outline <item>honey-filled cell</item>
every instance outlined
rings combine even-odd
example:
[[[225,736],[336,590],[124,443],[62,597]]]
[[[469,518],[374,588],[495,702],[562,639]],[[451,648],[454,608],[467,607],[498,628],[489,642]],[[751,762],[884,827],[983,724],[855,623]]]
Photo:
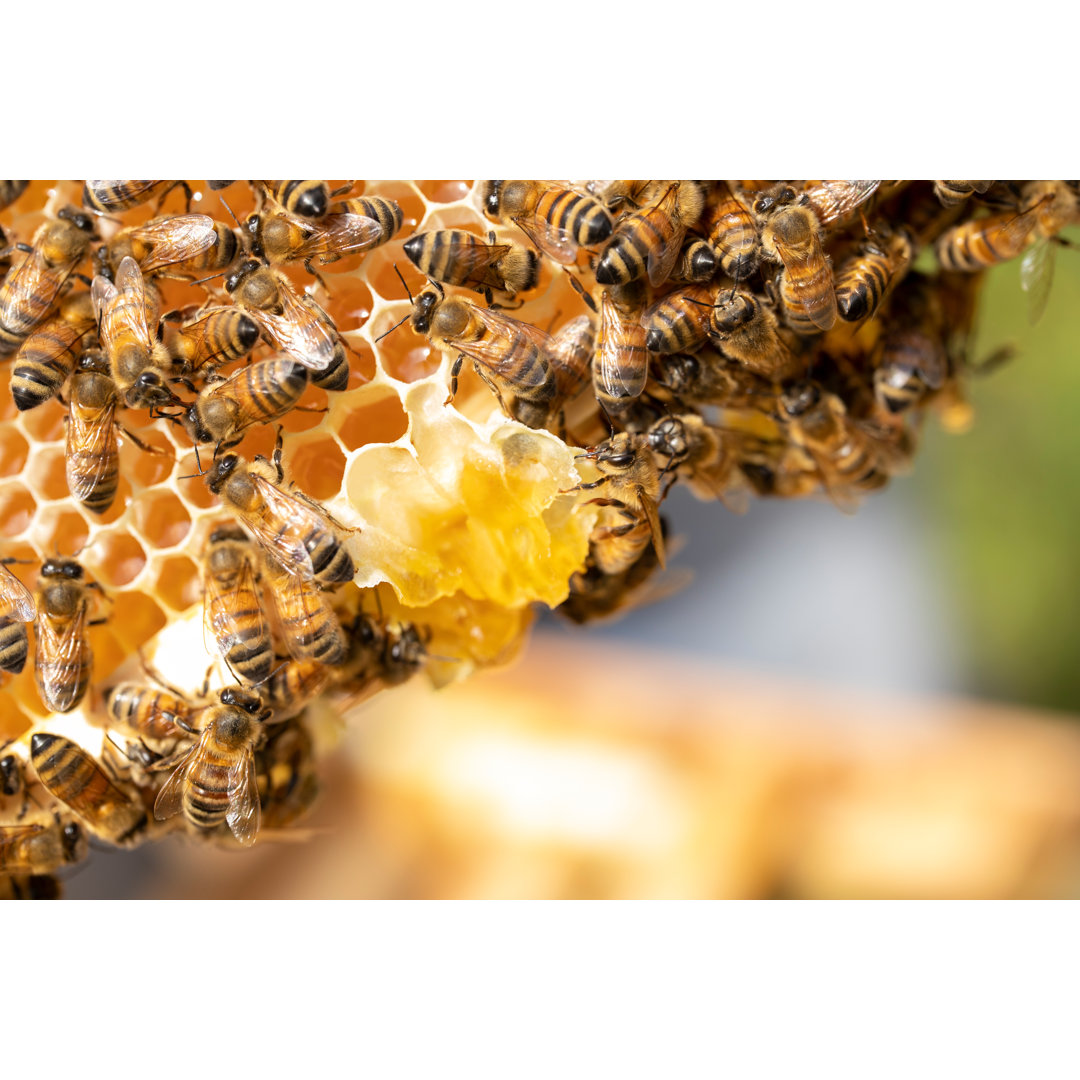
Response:
[[[347,450],[351,451],[370,443],[391,443],[404,435],[408,428],[408,418],[398,398],[388,395],[359,409],[353,408],[346,413],[337,430],[338,437]]]
[[[184,505],[176,495],[166,489],[147,493],[134,505],[133,514],[135,526],[152,548],[162,549],[174,547],[184,539],[191,527],[191,519]]]
[[[315,500],[325,500],[339,494],[346,463],[345,457],[337,443],[330,437],[312,439],[292,448],[289,459],[290,478],[308,495]]]
[[[468,197],[472,181],[448,180],[419,181],[417,185],[422,195],[431,203],[450,203],[459,201]]]
[[[40,508],[35,516],[31,530],[31,539],[39,551],[73,556],[82,551],[89,539],[90,529],[86,517],[69,503],[59,503]],[[0,518],[4,514],[0,508]]]
[[[198,600],[202,594],[202,583],[199,569],[191,559],[183,556],[177,556],[160,560],[152,592],[175,611],[183,611]]]
[[[413,185],[402,181],[381,181],[370,185],[365,194],[393,200],[400,206],[403,216],[403,228],[394,239],[399,240],[408,235],[423,218],[426,211],[426,204]]]
[[[414,299],[427,285],[427,279],[402,252],[399,244],[395,243],[376,250],[371,253],[365,266],[365,278],[372,291],[386,301],[394,303],[404,301],[408,303],[410,294]],[[381,329],[374,333],[382,333]]]
[[[125,657],[142,646],[164,627],[167,621],[166,614],[152,597],[136,591],[115,592],[108,626],[124,649]]]
[[[33,441],[38,444],[54,442],[63,440],[65,432],[65,420],[68,410],[55,398],[20,414],[21,425]]]
[[[37,505],[31,493],[19,483],[13,482],[0,486],[0,536],[9,537],[19,536],[29,527]]]
[[[29,446],[25,438],[13,427],[8,427],[0,430],[0,477],[18,475],[25,465],[29,454]]]
[[[66,452],[63,446],[40,447],[25,472],[25,480],[40,502],[49,502],[66,498],[70,495],[66,472]]]
[[[182,499],[196,510],[209,508],[217,502],[216,498],[209,490],[203,476],[198,475],[199,469],[194,452],[182,458],[179,464],[180,474],[175,481],[175,486]],[[211,463],[208,459],[202,467],[207,469]]]
[[[332,319],[340,332],[349,333],[362,327],[367,321],[373,309],[373,300],[371,292],[362,281],[350,278],[334,282],[330,290],[330,296],[321,298],[320,302]]]
[[[156,453],[144,450],[131,440],[121,436],[119,453],[122,473],[132,478],[133,482],[141,487],[148,488],[160,483],[172,473],[176,463],[176,449],[163,431],[151,429],[138,434],[140,441],[160,452]]]
[[[125,531],[105,533],[95,538],[92,548],[92,565],[103,584],[113,587],[120,587],[129,584],[137,578],[145,566],[147,559],[146,554],[137,540]]]

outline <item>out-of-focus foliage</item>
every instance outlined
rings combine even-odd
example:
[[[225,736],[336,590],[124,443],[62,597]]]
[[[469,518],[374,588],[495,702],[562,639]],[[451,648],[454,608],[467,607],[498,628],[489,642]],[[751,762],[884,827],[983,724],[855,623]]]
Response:
[[[973,380],[971,393],[976,407],[976,426],[963,437],[948,436],[931,420],[927,427],[915,484],[931,504],[919,527],[934,530],[954,588],[969,659],[971,687],[976,693],[1076,711],[1080,708],[1080,457],[1080,265],[1080,250],[1063,248],[1057,254],[1054,286],[1045,315],[1034,328],[1028,324],[1026,295],[1021,291],[1019,259],[989,272],[981,300],[975,360],[984,359],[1003,343],[1015,343],[1018,355],[987,378]]]

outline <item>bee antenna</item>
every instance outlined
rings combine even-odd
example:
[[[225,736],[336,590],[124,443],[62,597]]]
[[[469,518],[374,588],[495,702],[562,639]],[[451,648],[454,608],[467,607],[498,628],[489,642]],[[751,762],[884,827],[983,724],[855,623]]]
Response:
[[[219,199],[226,209],[238,228],[242,228],[241,224],[223,196],[219,194]]]
[[[411,312],[401,320],[381,335],[373,340],[376,343],[387,336],[399,327],[411,317]]]
[[[445,291],[442,284],[439,281],[428,278],[429,285],[435,288],[441,296],[445,296]]]
[[[200,285],[206,282],[225,276],[225,271],[190,283],[194,285]]]
[[[395,271],[407,293],[410,303],[414,303],[414,301],[410,290],[395,261],[393,265]]]

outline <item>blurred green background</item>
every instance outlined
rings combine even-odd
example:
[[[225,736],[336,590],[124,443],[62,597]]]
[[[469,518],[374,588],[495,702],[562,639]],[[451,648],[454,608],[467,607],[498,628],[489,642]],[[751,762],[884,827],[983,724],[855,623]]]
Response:
[[[980,301],[973,361],[983,360],[1002,344],[1014,343],[1018,352],[1011,361],[986,376],[972,379],[969,393],[975,407],[975,426],[965,435],[946,434],[934,416],[928,418],[911,494],[927,507],[923,522],[940,554],[953,589],[958,622],[964,629],[968,684],[977,693],[1008,700],[1080,712],[1080,550],[1080,501],[1075,496],[1080,479],[1080,366],[1075,362],[1080,343],[1080,251],[1062,247],[1057,253],[1053,287],[1045,313],[1035,327],[1028,324],[1027,296],[1020,287],[1020,259],[988,272]]]

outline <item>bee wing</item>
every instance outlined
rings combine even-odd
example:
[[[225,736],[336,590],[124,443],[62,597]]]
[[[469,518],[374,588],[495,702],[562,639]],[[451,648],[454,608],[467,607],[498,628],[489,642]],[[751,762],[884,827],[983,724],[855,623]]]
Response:
[[[1046,309],[1052,285],[1055,263],[1056,245],[1048,238],[1041,238],[1024,254],[1020,268],[1021,287],[1027,294],[1027,312],[1029,324],[1035,325],[1041,318]]]
[[[318,222],[311,235],[298,249],[297,257],[304,258],[325,254],[343,255],[367,250],[377,245],[383,237],[382,227],[377,221],[364,215],[349,213],[330,213]],[[312,223],[306,222],[309,229]]]
[[[33,296],[44,307],[49,308],[78,261],[49,267],[39,250],[35,247],[18,265],[10,270],[4,282],[5,290],[11,295]]]
[[[323,625],[322,613],[327,605],[321,593],[305,576],[274,572],[272,594],[281,614],[289,613],[290,620],[297,625],[285,635],[287,648],[293,659],[301,661],[309,658],[309,654],[305,655],[304,648],[314,642],[311,628]]]
[[[260,825],[260,807],[253,751],[249,748],[244,751],[239,762],[229,772],[228,780],[229,798],[226,820],[238,842],[245,846],[254,844]]]
[[[584,386],[589,378],[589,365],[595,342],[595,327],[589,315],[581,315],[567,324],[554,335],[551,342],[550,353],[558,384],[560,398],[568,399]]]
[[[154,805],[154,818],[159,821],[164,821],[181,811],[188,767],[192,763],[200,745],[196,744],[185,756],[166,781],[158,793]]]
[[[676,226],[671,237],[662,241],[651,249],[647,258],[647,271],[650,284],[654,287],[659,286],[669,278],[678,260],[686,230],[679,221],[677,207],[678,184],[673,184],[649,214],[670,217]]]
[[[36,616],[36,603],[32,592],[4,565],[0,562],[0,617],[13,618],[24,623],[33,622]]]
[[[571,233],[548,222],[545,218],[530,214],[515,217],[511,219],[522,231],[539,251],[561,264],[568,265],[575,263],[577,258],[578,246]]]
[[[656,502],[643,490],[638,488],[638,497],[643,511],[650,528],[658,562],[662,570],[666,567],[666,559],[663,533]]]
[[[529,324],[511,318],[496,311],[475,305],[473,309],[488,332],[481,341],[462,343],[450,343],[455,350],[479,362],[496,374],[507,377],[514,383],[523,388],[541,386],[547,381],[550,372],[552,339],[547,333]],[[522,345],[531,345],[537,349],[541,363],[521,364],[519,355]]]
[[[624,322],[609,294],[605,292],[602,300],[600,345],[597,356],[599,380],[605,392],[615,398],[640,396],[646,385],[648,373],[647,356],[644,349],[647,332],[636,320]],[[620,358],[627,349],[640,350],[641,363],[628,370]]]
[[[105,310],[101,325],[101,335],[108,350],[108,340],[127,331],[135,335],[150,348],[152,344],[145,317],[145,292],[143,276],[138,263],[127,255],[121,262],[115,276],[116,294],[126,302],[118,305],[115,297]]]
[[[103,478],[114,469],[117,450],[117,444],[114,421],[117,399],[113,396],[109,404],[100,409],[87,409],[72,401],[69,411],[69,421],[67,427],[67,452],[65,456],[67,480],[71,494],[78,502],[86,502],[98,488]],[[75,469],[76,454],[80,459],[93,461],[92,469],[82,473]]]
[[[251,560],[247,559],[238,575],[234,587],[227,596],[212,573],[205,575],[204,628],[204,645],[208,631],[217,649],[226,660],[228,652],[236,645],[245,646],[257,639],[267,640],[269,636],[269,624],[261,605],[258,604],[254,569]],[[252,597],[256,602],[256,613],[250,617],[257,626],[258,632],[256,636],[244,632],[244,627],[238,622],[237,613],[243,610],[245,618],[249,617]]]
[[[214,220],[207,215],[187,214],[154,219],[132,230],[132,236],[150,245],[152,251],[139,263],[143,272],[150,273],[158,269],[194,258],[210,249],[217,240]]]
[[[65,712],[74,705],[81,689],[79,676],[85,655],[90,649],[85,634],[87,607],[85,602],[71,619],[62,633],[58,635],[51,619],[40,615],[35,624],[35,634],[37,641],[37,663],[68,669],[74,669],[77,677],[72,678],[67,686],[60,686],[53,682],[42,681],[48,707],[57,712]]]
[[[849,216],[876,192],[881,182],[880,180],[858,180],[850,181],[826,181],[805,190],[805,194],[821,223],[828,226]]]
[[[776,246],[784,265],[787,283],[794,291],[799,301],[805,306],[808,317],[819,329],[828,330],[835,324],[837,317],[836,296],[831,277],[827,288],[814,290],[808,287],[804,279],[818,276],[825,259],[819,243],[815,242],[804,249],[792,247],[777,239]]]
[[[285,283],[283,278],[279,292],[283,310],[280,315],[256,309],[249,309],[248,313],[261,323],[279,349],[287,353],[312,370],[323,370],[331,364],[336,343],[336,334],[316,314],[311,308],[307,307]]]
[[[298,500],[284,492],[268,480],[254,473],[249,475],[261,495],[265,508],[262,513],[246,513],[236,510],[255,538],[290,575],[299,574],[314,580],[314,571],[304,537],[313,525],[325,531],[328,527],[324,522],[315,520],[314,513]]]

